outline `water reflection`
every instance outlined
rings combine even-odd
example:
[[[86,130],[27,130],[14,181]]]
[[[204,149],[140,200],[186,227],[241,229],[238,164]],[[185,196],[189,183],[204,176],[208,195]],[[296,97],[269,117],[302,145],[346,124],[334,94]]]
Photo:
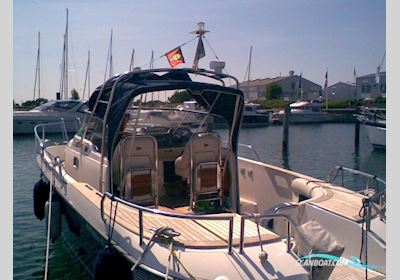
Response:
[[[289,159],[289,154],[288,150],[282,149],[282,167],[286,169],[290,170]]]

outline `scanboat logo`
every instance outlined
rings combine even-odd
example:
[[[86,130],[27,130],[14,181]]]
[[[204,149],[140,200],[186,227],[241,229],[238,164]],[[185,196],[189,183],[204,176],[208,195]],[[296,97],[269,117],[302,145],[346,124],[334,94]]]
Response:
[[[298,258],[298,261],[301,265],[306,266],[350,266],[358,268],[363,268],[374,269],[383,268],[383,266],[376,266],[364,264],[361,261],[361,260],[354,256],[351,257],[352,260],[327,254],[310,254],[312,255],[307,255],[300,258]]]

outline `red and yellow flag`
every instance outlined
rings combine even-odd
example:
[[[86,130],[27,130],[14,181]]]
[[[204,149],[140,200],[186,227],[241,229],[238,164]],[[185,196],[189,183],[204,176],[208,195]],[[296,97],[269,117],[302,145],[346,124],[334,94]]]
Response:
[[[181,47],[177,47],[166,54],[167,59],[171,67],[174,67],[182,63],[186,63],[185,62],[181,49]]]

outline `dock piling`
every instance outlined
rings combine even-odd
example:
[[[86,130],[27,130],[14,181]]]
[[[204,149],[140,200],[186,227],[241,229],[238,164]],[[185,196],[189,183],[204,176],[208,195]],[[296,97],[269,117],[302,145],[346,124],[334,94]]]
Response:
[[[287,151],[288,147],[289,131],[290,113],[290,107],[288,103],[285,107],[284,113],[283,126],[283,134],[282,149],[283,151]]]
[[[360,127],[360,123],[358,119],[356,119],[355,126],[355,136],[354,140],[355,148],[358,149],[359,147],[359,141]],[[359,110],[358,105],[356,109],[356,114],[360,113],[359,112]]]

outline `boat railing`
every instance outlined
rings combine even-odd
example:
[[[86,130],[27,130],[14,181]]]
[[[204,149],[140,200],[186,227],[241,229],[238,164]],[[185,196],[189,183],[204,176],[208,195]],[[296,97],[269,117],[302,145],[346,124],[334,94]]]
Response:
[[[374,209],[380,216],[382,220],[386,220],[386,181],[374,175],[368,173],[353,169],[341,166],[335,166],[330,172],[326,181],[330,183],[334,182],[337,177],[340,176],[340,183],[341,187],[344,187],[345,179],[345,173],[366,178],[366,183],[363,189],[358,192],[366,196],[363,200],[363,207],[365,207],[364,211],[367,211],[366,216],[366,226],[367,230],[371,230],[370,229],[372,214],[372,209]]]
[[[35,145],[37,149],[37,152],[42,152],[43,149],[47,147],[52,145],[56,145],[60,144],[60,140],[59,135],[60,133],[61,135],[61,142],[64,144],[68,142],[68,136],[64,119],[61,118],[61,120],[57,122],[55,122],[39,124],[34,127],[35,141]],[[48,127],[59,127],[60,129],[59,134],[58,134],[53,135],[53,140],[46,138],[46,128],[50,128]]]
[[[277,218],[281,218],[286,220],[287,224],[286,229],[286,252],[290,254],[292,246],[291,235],[291,227],[297,225],[290,215],[277,212],[282,209],[275,209],[275,212],[265,213],[267,214],[251,213],[245,214],[241,216],[240,229],[239,252],[241,255],[244,251],[244,247],[245,225],[245,221],[249,219],[256,221],[258,227],[261,220],[272,220]],[[295,208],[299,205],[289,205],[284,209],[289,208]],[[260,247],[261,245],[261,236],[259,236],[260,240]]]
[[[248,144],[238,143],[239,147],[247,148],[247,149],[251,151],[259,162],[262,162],[262,160],[260,156],[257,151],[252,145]],[[228,143],[224,141],[223,144],[225,145]]]
[[[115,201],[135,209],[138,211],[139,231],[139,245],[143,244],[144,234],[144,224],[143,217],[144,213],[149,213],[167,217],[182,219],[193,220],[201,220],[216,221],[216,220],[229,222],[228,241],[228,254],[232,254],[233,240],[233,224],[235,215],[233,213],[229,213],[222,215],[193,215],[172,213],[164,211],[158,209],[154,209],[138,205],[117,197],[110,193],[106,192],[103,196],[101,202],[101,217],[105,222],[104,213],[104,203],[106,198],[110,198],[111,202]]]
[[[249,144],[245,144],[239,143],[239,147],[243,147],[249,149],[252,153],[253,151],[253,153],[259,162],[262,162],[261,158],[255,148],[253,148],[253,146]]]

